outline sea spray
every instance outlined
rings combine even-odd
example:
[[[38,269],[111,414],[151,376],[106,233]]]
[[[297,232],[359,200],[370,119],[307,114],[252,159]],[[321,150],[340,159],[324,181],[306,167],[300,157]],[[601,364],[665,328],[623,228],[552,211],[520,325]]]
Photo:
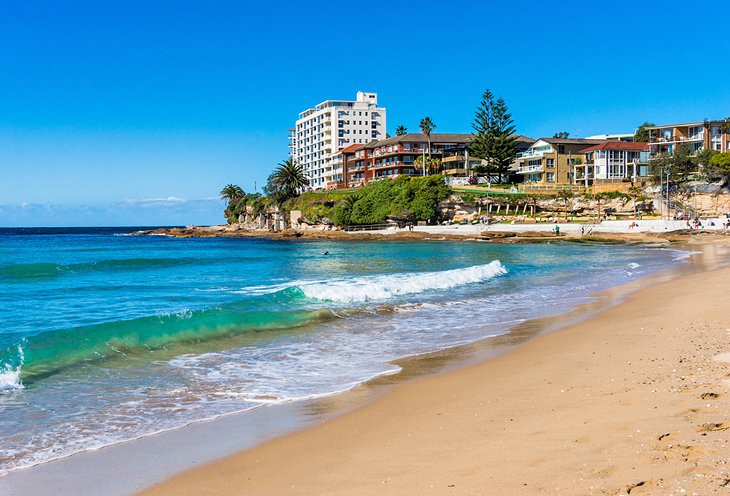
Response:
[[[10,354],[6,362],[0,364],[0,393],[20,390],[24,388],[21,378],[21,371],[24,361],[24,353],[22,344],[18,344],[14,351],[16,353]]]

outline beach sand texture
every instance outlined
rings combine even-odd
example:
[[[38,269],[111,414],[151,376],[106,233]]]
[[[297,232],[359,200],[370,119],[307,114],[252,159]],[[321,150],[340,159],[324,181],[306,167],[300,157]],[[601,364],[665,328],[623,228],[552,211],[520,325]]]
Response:
[[[311,429],[273,440],[259,447],[179,475],[142,493],[147,496],[186,495],[432,495],[727,494],[730,490],[730,363],[720,355],[730,352],[730,268],[692,274],[645,289],[628,297],[627,301],[584,322],[537,338],[505,355],[474,366],[397,385],[372,404]]]

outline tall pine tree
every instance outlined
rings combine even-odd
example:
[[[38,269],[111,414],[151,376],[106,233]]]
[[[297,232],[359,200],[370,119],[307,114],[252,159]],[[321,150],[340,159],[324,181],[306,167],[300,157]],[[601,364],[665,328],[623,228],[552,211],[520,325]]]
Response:
[[[484,159],[487,163],[488,174],[498,174],[500,183],[516,155],[516,139],[514,122],[503,99],[496,99],[491,91],[487,89],[482,96],[482,99],[476,111],[474,121],[472,125],[473,130],[470,148],[472,155]]]

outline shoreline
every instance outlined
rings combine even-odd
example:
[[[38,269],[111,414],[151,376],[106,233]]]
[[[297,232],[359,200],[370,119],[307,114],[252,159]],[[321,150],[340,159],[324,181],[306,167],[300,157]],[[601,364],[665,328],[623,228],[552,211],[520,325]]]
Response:
[[[424,450],[448,465],[449,470],[459,472],[474,464],[459,452],[468,451],[469,436],[459,429],[452,433],[464,443],[453,446],[453,439],[442,439],[435,446],[428,436],[419,440],[425,445],[412,453],[406,450],[413,447],[411,437],[434,432],[435,416],[448,415],[457,418],[465,414],[462,408],[434,400],[446,391],[475,390],[487,389],[493,391],[516,390],[504,384],[515,380],[505,370],[515,373],[524,381],[523,373],[515,368],[515,363],[541,363],[545,354],[558,358],[577,344],[598,346],[585,331],[598,322],[605,328],[615,329],[618,325],[610,320],[626,322],[626,309],[635,317],[633,308],[647,300],[657,301],[657,294],[666,296],[667,291],[686,292],[689,286],[704,285],[707,279],[717,282],[730,272],[730,267],[702,273],[693,273],[655,284],[631,294],[617,306],[589,315],[588,319],[540,336],[511,349],[505,354],[486,360],[482,354],[476,364],[466,363],[411,380],[402,377],[394,386],[385,388],[376,400],[341,416],[337,416],[315,427],[308,427],[231,456],[179,474],[166,482],[140,493],[144,495],[191,494],[326,494],[332,492],[340,494],[370,494],[377,490],[400,494],[418,492],[453,493],[449,483],[439,487],[422,486],[409,472],[424,473],[443,472],[444,467],[431,465],[418,454]],[[563,487],[562,494],[607,494],[622,494],[633,482],[622,485],[617,474],[624,473],[614,467],[610,472],[597,477],[599,485],[575,487],[575,493]],[[486,478],[475,475],[466,478],[456,488],[471,483],[471,490],[488,486],[502,469],[513,474],[508,467],[501,467]],[[510,410],[519,399],[509,395],[489,397],[489,404],[504,403],[499,410],[515,416],[518,410]],[[508,487],[500,484],[500,492],[512,494],[534,494],[537,486],[533,485]],[[451,400],[459,404],[470,403],[471,395],[453,394]],[[477,446],[486,464],[500,462]],[[405,439],[400,429],[417,419],[418,428],[409,429]],[[410,420],[397,429],[392,419],[405,415]],[[608,350],[619,355],[631,352],[613,344]],[[560,363],[565,357],[555,363],[545,363],[546,367],[565,372]],[[493,377],[495,373],[499,380],[475,381],[473,375]],[[287,476],[281,473],[281,465],[273,461],[286,459]],[[521,455],[529,456],[534,450],[521,445]],[[692,452],[706,455],[709,451],[703,448],[693,448]],[[463,461],[463,468],[453,466],[452,459]],[[490,422],[504,424],[505,419],[491,417]],[[536,387],[535,396],[545,395],[542,387]],[[705,423],[724,426],[724,420]],[[679,442],[680,435],[669,433],[673,440]],[[645,482],[639,487],[650,487],[649,476]],[[378,460],[383,457],[389,460],[386,466]],[[610,395],[622,396],[620,391],[611,391]],[[610,450],[612,443],[604,443],[603,448]],[[541,478],[547,481],[550,475],[542,473]],[[331,475],[350,474],[351,478]],[[713,384],[713,389],[720,389],[719,384]],[[414,456],[420,461],[413,466]],[[725,432],[719,426],[715,432]],[[630,336],[639,340],[643,336]],[[559,478],[567,474],[558,472]],[[491,441],[492,448],[499,448]],[[723,306],[717,305],[719,313]],[[468,416],[459,421],[468,421]]]
[[[392,228],[370,231],[345,231],[337,229],[287,229],[279,231],[245,229],[239,226],[193,226],[181,228],[161,228],[133,233],[138,236],[163,236],[177,238],[204,238],[294,240],[321,240],[344,241],[364,240],[389,241],[437,241],[448,240],[471,241],[486,241],[496,243],[541,243],[559,241],[581,243],[656,243],[660,244],[689,243],[709,239],[723,239],[730,235],[730,231],[716,227],[705,229],[684,229],[677,221],[666,226],[660,221],[647,221],[641,230],[634,230],[626,223],[609,221],[598,225],[551,223],[525,224],[502,224],[484,225],[476,224],[440,226],[416,226],[412,230]],[[560,230],[559,235],[554,232],[556,225]]]
[[[368,406],[392,389],[426,377],[446,375],[511,351],[535,337],[578,321],[591,319],[593,315],[619,303],[625,295],[668,278],[680,277],[677,272],[698,270],[686,264],[672,269],[656,272],[626,284],[592,294],[592,302],[566,308],[559,314],[530,320],[513,328],[506,334],[421,355],[406,357],[393,361],[403,369],[399,373],[374,378],[349,390],[315,399],[258,408],[252,416],[252,411],[232,413],[220,417],[198,421],[180,428],[78,454],[12,473],[6,481],[10,494],[23,494],[42,483],[53,485],[66,480],[69,472],[85,473],[88,468],[126,481],[113,484],[115,492],[110,493],[111,485],[109,479],[84,475],[82,483],[72,483],[75,494],[133,494],[168,477],[180,474],[196,466],[212,463],[245,450],[253,449],[280,436],[286,437],[302,430],[307,431],[322,423]],[[169,450],[188,450],[191,438],[197,450],[170,460]],[[268,423],[272,415],[283,418],[265,433],[255,432],[257,427]],[[151,474],[143,460],[155,462],[155,470]],[[221,429],[234,434],[222,438]],[[134,482],[125,479],[136,475]],[[694,246],[685,249],[694,250]]]

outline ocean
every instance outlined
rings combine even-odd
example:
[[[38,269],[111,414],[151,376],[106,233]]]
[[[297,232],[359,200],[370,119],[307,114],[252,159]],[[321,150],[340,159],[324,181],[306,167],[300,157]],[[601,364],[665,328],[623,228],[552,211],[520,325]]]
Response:
[[[370,242],[239,239],[179,239],[162,236],[130,236],[137,228],[81,228],[73,229],[0,229],[0,476],[44,462],[228,414],[345,391],[376,377],[400,371],[394,360],[499,336],[529,319],[558,314],[589,301],[594,293],[682,263],[687,254],[671,249],[625,245],[600,246],[563,243],[515,245],[473,241]]]

